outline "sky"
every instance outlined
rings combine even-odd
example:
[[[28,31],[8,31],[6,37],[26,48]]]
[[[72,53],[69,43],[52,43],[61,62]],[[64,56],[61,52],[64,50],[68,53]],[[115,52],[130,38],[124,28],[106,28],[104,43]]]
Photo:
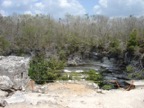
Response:
[[[33,15],[38,14],[49,14],[55,17],[62,17],[66,15],[66,14],[79,15],[89,14],[90,15],[103,15],[111,17],[124,16],[134,15],[135,16],[140,16],[144,15],[144,0],[0,0],[0,14],[4,15],[2,16],[12,15],[13,13],[24,14],[29,14]]]

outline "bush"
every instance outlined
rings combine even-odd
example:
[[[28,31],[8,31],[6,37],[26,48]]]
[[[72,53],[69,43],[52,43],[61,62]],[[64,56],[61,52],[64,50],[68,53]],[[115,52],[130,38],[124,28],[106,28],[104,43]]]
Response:
[[[50,58],[50,60],[49,61],[44,58],[45,57],[41,57],[37,56],[39,57],[35,57],[31,60],[30,64],[29,73],[30,78],[34,80],[37,84],[43,84],[47,82],[52,82],[52,81],[57,79],[60,75],[60,73],[59,73],[62,68],[63,70],[64,64],[62,61],[58,61],[58,60],[54,58]]]
[[[134,72],[134,70],[133,66],[129,65],[126,67],[126,71],[129,72]]]
[[[120,42],[117,38],[113,38],[111,39],[110,37],[110,41],[111,40],[109,45],[108,50],[111,55],[112,56],[116,57],[121,54],[122,50],[120,47]]]
[[[58,59],[54,57],[51,57],[48,62],[48,65],[51,70],[60,70],[64,68],[65,64],[65,62]]]
[[[81,77],[81,73],[73,72],[71,72],[70,76],[71,76],[73,80],[80,80],[81,79],[80,75]]]
[[[110,90],[113,89],[113,86],[109,84],[105,84],[107,85],[102,86],[102,89],[106,90]]]
[[[98,73],[94,70],[89,70],[87,80],[98,81],[102,80],[102,78],[101,74]]]
[[[135,79],[137,80],[142,79],[143,80],[144,79],[144,75],[143,74],[139,72],[134,72],[136,73],[132,73],[128,75],[129,80],[130,79]]]
[[[0,54],[3,54],[9,46],[9,42],[2,36],[0,36]]]
[[[88,75],[87,80],[91,80],[98,84],[98,85],[101,89],[108,90],[112,89],[115,87],[113,85],[106,82],[105,82],[103,77],[99,72],[98,74],[95,70],[91,70],[87,73]]]
[[[89,70],[88,74],[87,72],[88,75],[87,80],[91,80],[98,84],[100,87],[102,85],[103,81],[103,76],[99,73],[98,73],[94,70]]]
[[[63,80],[72,80],[72,76],[67,74],[68,73],[65,73],[58,79]]]

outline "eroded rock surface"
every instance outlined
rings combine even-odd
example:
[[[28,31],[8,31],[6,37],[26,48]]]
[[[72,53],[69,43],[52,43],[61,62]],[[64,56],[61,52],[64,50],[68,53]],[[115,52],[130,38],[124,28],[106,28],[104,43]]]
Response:
[[[6,97],[8,94],[7,92],[3,91],[0,90],[0,98]]]
[[[76,55],[71,55],[68,59],[68,63],[67,61],[68,66],[75,66],[84,65],[85,63],[80,56]]]
[[[4,90],[8,90],[12,88],[14,85],[13,83],[8,76],[0,76],[0,89]]]
[[[5,90],[7,90],[12,88],[14,89],[18,89],[22,88],[22,86],[26,85],[27,81],[29,80],[28,73],[29,64],[30,58],[26,57],[9,56],[8,57],[0,56],[0,89]]]
[[[9,104],[4,108],[143,108],[144,104],[144,95],[143,97],[144,91],[144,81],[134,81],[135,86],[136,85],[136,89],[130,90],[132,91],[127,91],[123,89],[115,90],[110,90],[110,91],[98,89],[93,88],[92,86],[94,86],[93,83],[87,82],[78,82],[74,83],[63,82],[51,83],[43,85],[35,85],[41,87],[39,88],[47,87],[47,89],[45,93],[31,92],[32,91],[27,92],[23,92],[19,91],[16,92],[11,96],[4,100],[3,101],[3,102],[7,102]],[[137,88],[137,85],[141,85],[142,86],[138,86]],[[37,88],[36,86],[35,89]]]

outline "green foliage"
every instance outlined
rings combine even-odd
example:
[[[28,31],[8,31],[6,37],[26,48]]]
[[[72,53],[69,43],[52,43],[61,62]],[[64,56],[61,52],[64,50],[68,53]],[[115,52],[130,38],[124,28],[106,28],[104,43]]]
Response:
[[[88,75],[88,76],[87,80],[98,81],[102,80],[102,78],[101,74],[98,73],[94,70],[89,70]]]
[[[54,57],[51,57],[48,61],[48,65],[51,70],[60,70],[64,68],[65,64],[64,62]]]
[[[72,76],[66,73],[65,73],[62,75],[61,76],[59,79],[60,80],[72,80]]]
[[[90,70],[87,74],[88,75],[87,80],[91,80],[98,84],[100,88],[104,89],[104,90],[110,90],[110,89],[113,89],[114,88],[113,85],[109,84],[106,83],[104,80],[103,76],[100,73],[97,73],[95,70]],[[86,74],[86,73],[85,74]]]
[[[133,66],[129,65],[127,66],[126,67],[126,71],[132,73],[130,72],[134,72],[134,70]]]
[[[62,50],[61,49],[58,53],[60,60],[64,60],[64,62],[67,58],[67,56],[66,51]]]
[[[134,29],[130,35],[129,39],[127,43],[127,51],[131,52],[129,53],[134,53],[135,49],[135,48],[138,44],[137,37],[137,31],[135,30]]]
[[[93,81],[99,85],[102,85],[103,81],[103,76],[99,73],[98,73],[94,70],[88,70],[90,71],[86,74],[88,75],[87,80],[89,80]]]
[[[109,47],[109,49],[108,49],[111,54],[114,55],[119,55],[121,52],[121,50],[119,46],[120,46],[120,41],[118,39],[114,38],[112,39],[111,39]]]
[[[0,36],[0,54],[3,54],[9,46],[9,42],[2,36]]]
[[[102,86],[102,89],[106,90],[110,90],[113,89],[113,86],[109,84],[105,84],[107,85]]]
[[[41,84],[48,82],[50,82],[57,79],[60,75],[60,73],[59,73],[62,68],[63,70],[64,64],[63,62],[58,60],[54,58],[50,58],[50,60],[45,60],[45,58],[41,56],[42,57],[37,56],[39,57],[35,57],[31,60],[30,64],[29,73],[30,78],[34,80],[36,83]]]
[[[61,80],[69,80],[69,77],[67,75],[63,75],[58,79]]]
[[[74,53],[78,53],[82,55],[87,56],[90,51],[96,51],[101,53],[105,51],[115,55],[120,54],[121,54],[121,49],[126,49],[130,52],[134,52],[135,48],[138,45],[142,50],[144,46],[143,41],[142,41],[144,37],[143,32],[144,27],[138,24],[144,20],[143,16],[140,19],[135,17],[130,17],[123,19],[119,18],[115,18],[112,20],[107,17],[98,15],[94,15],[90,16],[86,15],[82,16],[75,16],[69,15],[64,18],[60,19],[58,21],[51,17],[51,15],[38,15],[34,16],[30,15],[14,15],[12,16],[1,17],[0,35],[4,36],[4,40],[7,40],[11,46],[9,48],[10,52],[14,53],[12,54],[18,53],[17,55],[29,54],[32,52],[40,51],[51,52],[55,52],[53,53],[61,59],[59,60],[66,60],[68,56]],[[0,50],[2,54],[3,52],[7,46],[5,42],[3,42],[3,38],[2,41],[0,39]],[[129,37],[128,36],[132,29],[132,28],[136,28],[136,30],[131,33]],[[137,35],[141,38],[138,44],[137,42]],[[125,48],[123,48],[119,46],[123,46]],[[135,21],[135,24],[132,23]],[[123,45],[120,44],[123,43]],[[127,45],[124,44],[127,43]]]
[[[47,76],[48,65],[47,60],[46,62],[43,58],[35,57],[31,60],[30,64],[29,73],[30,78],[32,79],[37,83],[42,84],[46,82],[45,80],[47,80],[46,76]]]
[[[142,48],[144,48],[144,38],[142,37],[138,37],[138,46]]]
[[[142,79],[143,81],[144,77],[143,72],[136,72],[128,74],[128,78],[133,79]]]
[[[71,54],[79,51],[79,48],[81,43],[81,39],[75,34],[73,36],[73,34],[69,36],[68,39],[68,52],[69,50],[68,54]]]
[[[74,80],[80,80],[81,79],[80,75],[81,77],[81,73],[73,72],[71,72],[70,77]]]

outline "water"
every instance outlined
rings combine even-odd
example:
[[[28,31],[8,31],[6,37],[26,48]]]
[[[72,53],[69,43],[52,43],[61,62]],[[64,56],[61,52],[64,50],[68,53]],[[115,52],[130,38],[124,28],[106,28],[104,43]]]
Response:
[[[102,73],[106,80],[115,80],[120,79],[124,80],[128,79],[126,74],[121,70],[120,71],[119,67],[116,67],[115,63],[112,62],[107,59],[105,59],[101,62],[102,61],[92,61],[94,60],[85,61],[85,64],[84,65],[76,66],[65,67],[63,71],[67,73],[75,72],[79,73],[84,72],[86,72],[92,69],[93,70],[95,70],[97,72],[102,72]]]
[[[84,65],[86,66],[75,66],[71,67],[73,66],[69,67],[65,67],[64,72],[84,72],[88,71],[92,69],[98,71],[100,70],[100,67],[98,66],[88,65]]]
[[[73,66],[65,67],[63,71],[66,72],[84,72],[88,71],[92,69],[92,70],[99,71],[103,68],[108,69],[113,69],[114,68],[113,64],[109,62],[105,62],[103,63],[99,61],[91,61],[93,60],[89,61],[91,60],[87,61],[86,62],[84,65],[78,66]]]

